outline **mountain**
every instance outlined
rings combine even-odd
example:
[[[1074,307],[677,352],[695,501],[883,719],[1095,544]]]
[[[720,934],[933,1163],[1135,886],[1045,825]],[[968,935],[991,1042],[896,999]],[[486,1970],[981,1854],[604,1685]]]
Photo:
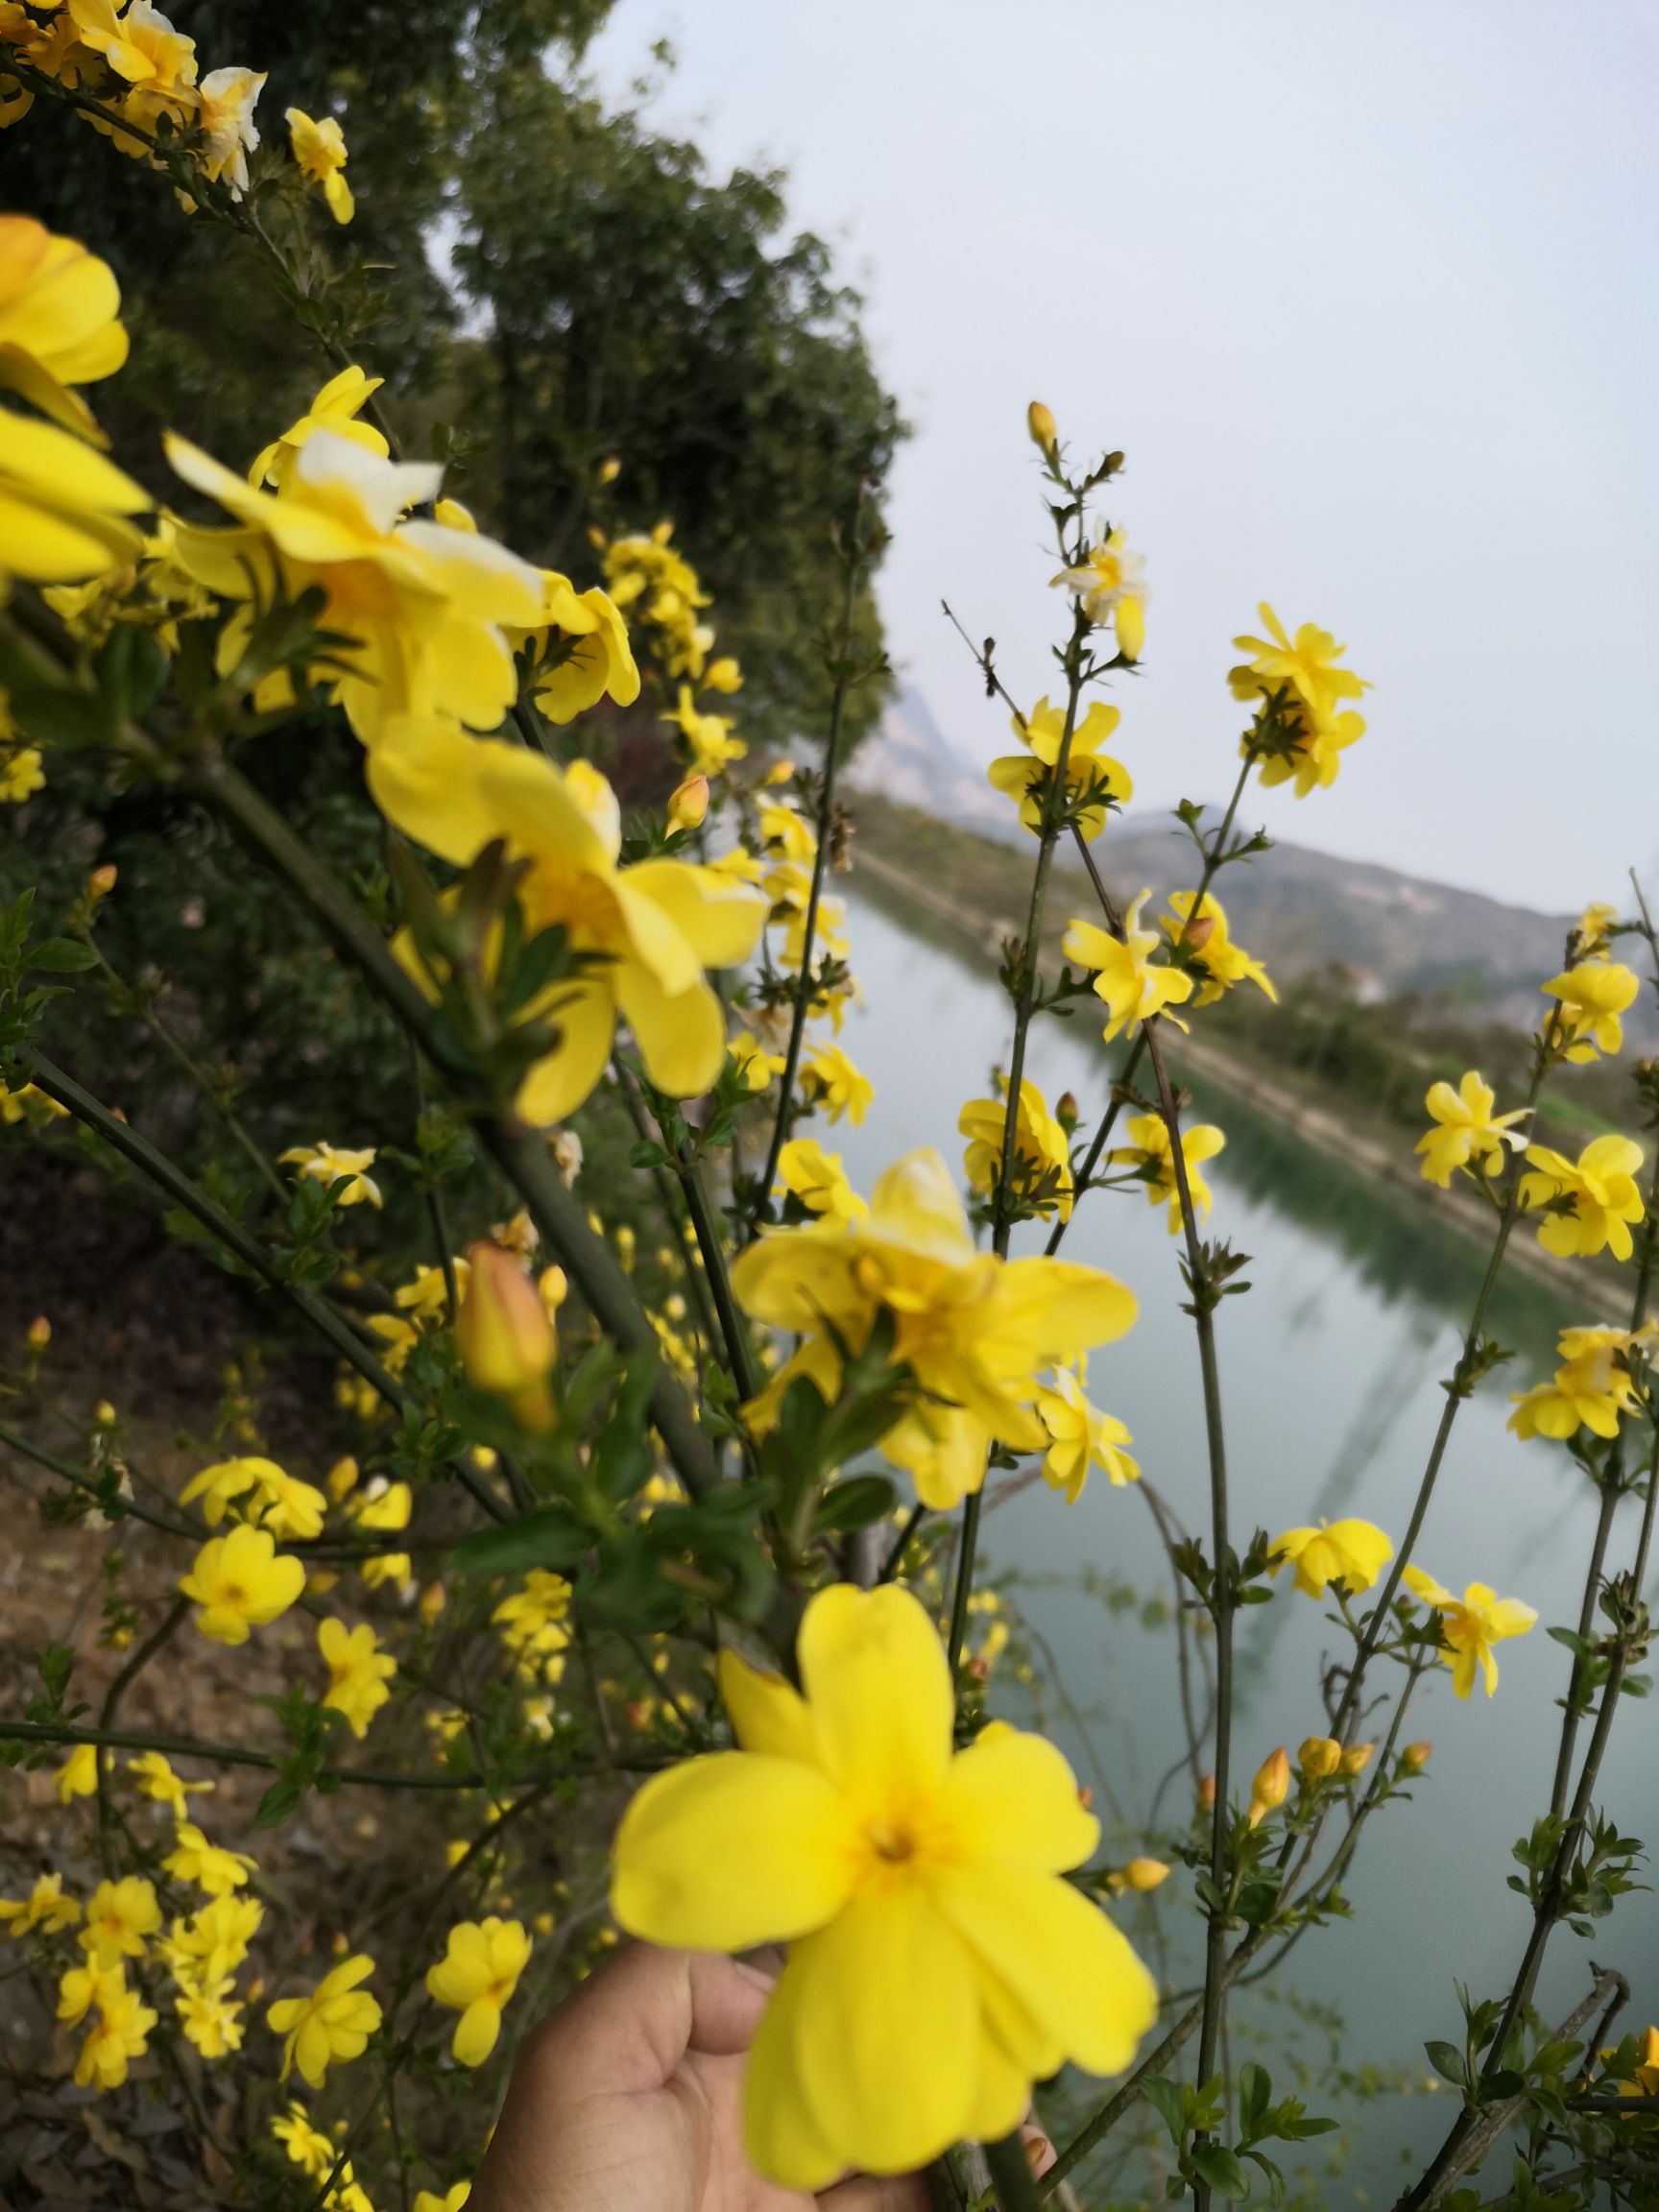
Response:
[[[1223,885],[1229,921],[1238,937],[1281,977],[1335,961],[1351,968],[1363,995],[1381,997],[1412,991],[1456,1000],[1487,1015],[1531,1027],[1539,1012],[1539,980],[1559,969],[1572,916],[1540,913],[1377,864],[1345,860],[1289,841],[1276,841],[1269,856],[1229,869]],[[902,685],[879,728],[860,748],[848,773],[854,784],[968,829],[997,842],[1017,844],[1024,838],[1011,808],[946,740],[918,691]],[[1185,830],[1168,815],[1152,822],[1113,824],[1094,850],[1114,894],[1126,902],[1144,887],[1160,896],[1194,879],[1196,855]]]

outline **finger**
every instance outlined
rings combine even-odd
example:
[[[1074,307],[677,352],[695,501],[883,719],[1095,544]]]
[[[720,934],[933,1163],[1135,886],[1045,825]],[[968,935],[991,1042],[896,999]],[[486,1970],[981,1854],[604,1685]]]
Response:
[[[835,2186],[817,2199],[822,2212],[930,2212],[935,2200],[925,2177],[918,2174],[886,2177],[857,2176]]]
[[[532,2033],[515,2069],[509,2104],[522,2083],[524,2094],[565,2106],[593,2094],[642,2094],[661,2086],[688,2051],[715,2057],[746,2051],[766,2002],[767,1979],[724,1957],[638,1944],[620,1952]]]
[[[1021,2132],[1022,2145],[1035,2176],[1043,2176],[1056,2163],[1057,2155],[1053,2143],[1040,2128],[1029,2122],[1022,2126]]]

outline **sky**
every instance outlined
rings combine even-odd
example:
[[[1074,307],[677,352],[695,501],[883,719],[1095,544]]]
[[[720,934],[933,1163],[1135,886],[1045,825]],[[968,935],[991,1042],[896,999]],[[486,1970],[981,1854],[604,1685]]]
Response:
[[[620,0],[589,60],[601,85],[620,99],[666,36],[679,61],[650,112],[700,141],[712,164],[781,163],[795,219],[833,243],[843,275],[862,289],[878,366],[914,427],[889,489],[894,543],[879,587],[892,658],[970,761],[1005,750],[1007,727],[938,609],[947,596],[974,637],[995,634],[1004,679],[1034,701],[1055,675],[1048,648],[1067,621],[1023,410],[1042,397],[1076,455],[1127,452],[1110,513],[1146,558],[1151,591],[1142,672],[1117,688],[1137,814],[1226,793],[1240,726],[1224,680],[1259,601],[1334,630],[1367,680],[1369,733],[1328,793],[1263,793],[1252,815],[1279,835],[1553,910],[1622,895],[1629,864],[1659,876],[1659,718],[1644,665],[1659,603],[1659,299],[1651,252],[1659,215],[1659,10],[1641,0]]]

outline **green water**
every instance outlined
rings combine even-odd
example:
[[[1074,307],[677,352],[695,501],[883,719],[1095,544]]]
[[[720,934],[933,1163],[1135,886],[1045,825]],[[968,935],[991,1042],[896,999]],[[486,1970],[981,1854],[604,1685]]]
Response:
[[[1480,1578],[1538,1608],[1540,1627],[1501,1649],[1498,1695],[1458,1703],[1442,1670],[1407,1729],[1434,1743],[1433,1764],[1410,1803],[1397,1802],[1375,1818],[1347,1885],[1355,1917],[1306,1936],[1268,1993],[1245,1992],[1233,2007],[1234,2061],[1259,2055],[1276,2069],[1330,2056],[1322,2008],[1340,2008],[1342,2060],[1413,2076],[1415,2088],[1317,2103],[1348,2123],[1333,2175],[1311,2162],[1325,2203],[1390,2202],[1406,2174],[1401,2155],[1433,2146],[1453,2116],[1447,2096],[1425,2092],[1424,2038],[1461,2036],[1454,1979],[1483,1994],[1506,1988],[1528,1929],[1525,1903],[1504,1887],[1511,1845],[1547,1805],[1568,1655],[1543,1629],[1575,1620],[1597,1508],[1587,1484],[1561,1448],[1507,1435],[1508,1395],[1543,1374],[1559,1325],[1620,1316],[1566,1310],[1530,1277],[1512,1277],[1497,1295],[1488,1329],[1518,1356],[1462,1409],[1417,1556],[1448,1585]],[[1222,1094],[1202,1093],[1198,1108],[1227,1131],[1227,1150],[1208,1168],[1216,1200],[1210,1231],[1251,1256],[1249,1295],[1225,1301],[1218,1319],[1235,1535],[1356,1513],[1399,1533],[1407,1516],[1485,1257],[1415,1199],[1352,1176]],[[1143,1501],[1094,1477],[1075,1507],[1036,1484],[985,1517],[989,1569],[1044,1584],[1024,1597],[1045,1628],[1067,1700],[1052,1719],[1105,1815],[1135,1838],[1181,1747],[1173,1631],[1111,1596],[1168,1597],[1170,1574]],[[851,906],[854,961],[870,997],[849,1019],[843,1043],[878,1087],[867,1125],[833,1132],[854,1182],[865,1188],[896,1154],[931,1142],[959,1161],[955,1116],[1008,1052],[1009,1007],[997,982],[859,897]],[[1073,1221],[1067,1251],[1123,1278],[1142,1300],[1137,1328],[1090,1362],[1090,1395],[1129,1424],[1142,1467],[1188,1527],[1208,1535],[1208,1483],[1194,1341],[1165,1215],[1138,1191],[1093,1193]],[[1274,1747],[1323,1731],[1318,1669],[1338,1647],[1322,1609],[1286,1588],[1239,1623],[1235,1767],[1245,1779]],[[1625,1970],[1636,1988],[1629,2027],[1659,2015],[1659,1910],[1637,1894],[1587,1943],[1559,1931],[1539,1992],[1542,2008],[1559,2018],[1588,1987],[1588,1958]],[[1622,1827],[1651,1836],[1659,1825],[1653,1705],[1626,1699],[1603,1771],[1601,1800]],[[1110,1066],[1093,1023],[1040,1022],[1027,1068],[1050,1098],[1070,1088],[1093,1121]],[[1135,1906],[1121,1916],[1130,1932],[1184,1985],[1193,1963],[1179,1914]],[[1160,1800],[1164,1829],[1186,1822],[1190,1785],[1177,1777]],[[1617,1566],[1634,1548],[1635,1509],[1625,1503],[1608,1553]]]

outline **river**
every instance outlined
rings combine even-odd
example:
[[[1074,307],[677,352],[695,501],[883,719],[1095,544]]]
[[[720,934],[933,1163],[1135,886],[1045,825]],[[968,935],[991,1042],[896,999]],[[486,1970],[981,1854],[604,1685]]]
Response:
[[[1596,1497],[1562,1447],[1507,1434],[1508,1394],[1544,1376],[1559,1325],[1621,1317],[1561,1307],[1550,1286],[1515,1276],[1499,1288],[1488,1330],[1518,1355],[1463,1407],[1417,1556],[1446,1584],[1481,1580],[1538,1608],[1538,1628],[1499,1649],[1499,1692],[1459,1703],[1439,1668],[1405,1732],[1434,1743],[1429,1774],[1372,1821],[1346,1887],[1355,1916],[1308,1934],[1271,1984],[1240,1994],[1232,2006],[1232,2058],[1268,2063],[1281,2094],[1305,2066],[1310,2108],[1340,2117],[1345,2130],[1286,2156],[1315,2202],[1388,2202],[1453,2117],[1452,2091],[1428,2088],[1425,2038],[1462,2039],[1455,1979],[1480,1996],[1507,1988],[1529,1928],[1526,1902],[1506,1887],[1511,1846],[1547,1806],[1569,1655],[1544,1632],[1576,1619],[1596,1514]],[[1215,1196],[1210,1232],[1250,1256],[1248,1294],[1224,1301],[1217,1322],[1235,1544],[1250,1532],[1357,1513],[1400,1535],[1408,1514],[1485,1255],[1421,1206],[1314,1156],[1222,1095],[1203,1093],[1196,1109],[1227,1130],[1227,1148],[1207,1169]],[[1119,1849],[1140,1848],[1157,1785],[1182,1750],[1168,1567],[1144,1503],[1095,1474],[1075,1506],[1036,1483],[985,1517],[984,1559],[1044,1628],[1065,1701],[1045,1710],[1109,1823],[1120,1812]],[[1011,1010],[996,979],[857,894],[849,902],[854,964],[869,995],[849,1016],[842,1043],[878,1087],[867,1124],[823,1132],[861,1190],[900,1152],[933,1142],[959,1167],[956,1114],[1007,1057]],[[1090,1361],[1090,1396],[1128,1424],[1144,1472],[1208,1549],[1208,1484],[1195,1342],[1165,1214],[1138,1190],[1092,1193],[1070,1229],[1066,1251],[1120,1276],[1141,1298],[1138,1326]],[[1321,1657],[1339,1650],[1323,1607],[1293,1592],[1286,1575],[1274,1601],[1239,1617],[1234,1768],[1244,1783],[1273,1747],[1324,1730],[1317,1685]],[[1553,2022],[1589,1988],[1588,1958],[1623,1969],[1636,1991],[1623,2032],[1659,2014],[1659,1911],[1639,1891],[1587,1941],[1557,1930],[1538,2003]],[[1651,1836],[1658,1808],[1652,1706],[1630,1698],[1618,1719],[1598,1797],[1623,1829]],[[1070,1088],[1094,1120],[1112,1065],[1087,1014],[1036,1023],[1027,1068],[1050,1099]],[[1193,1913],[1166,1910],[1192,1876],[1182,1866],[1156,1901],[1133,1901],[1117,1916],[1178,1982],[1191,1978]],[[1161,1834],[1186,1823],[1191,1786],[1183,1774],[1164,1792]],[[1615,1566],[1632,1555],[1638,1507],[1623,1503],[1608,1555]],[[1330,2080],[1334,2052],[1344,2070],[1381,2069],[1363,2092]]]

